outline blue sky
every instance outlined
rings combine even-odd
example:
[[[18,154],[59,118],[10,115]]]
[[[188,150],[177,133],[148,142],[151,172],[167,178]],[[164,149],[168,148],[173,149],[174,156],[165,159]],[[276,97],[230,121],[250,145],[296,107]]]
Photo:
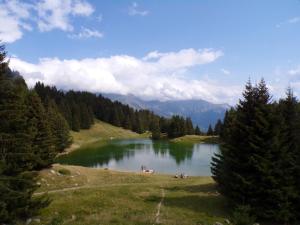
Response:
[[[300,0],[254,0],[250,1],[230,0],[205,0],[124,1],[68,0],[48,0],[34,1],[0,0],[0,38],[5,42],[11,58],[11,66],[22,73],[29,85],[33,85],[37,80],[66,89],[70,88],[100,92],[131,93],[147,99],[180,99],[201,98],[215,102],[227,102],[232,104],[236,102],[245,83],[250,76],[253,81],[265,78],[275,99],[284,94],[285,88],[290,84],[300,98]]]

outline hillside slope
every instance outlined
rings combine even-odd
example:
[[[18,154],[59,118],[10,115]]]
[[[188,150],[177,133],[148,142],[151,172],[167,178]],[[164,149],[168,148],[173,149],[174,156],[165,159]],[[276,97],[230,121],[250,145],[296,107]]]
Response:
[[[133,95],[104,94],[103,96],[107,97],[113,101],[118,101],[124,104],[127,104],[132,107],[136,109],[148,109],[161,116],[170,117],[174,115],[178,115],[191,118],[194,125],[199,125],[202,129],[206,130],[210,124],[215,125],[218,119],[223,119],[225,112],[230,106],[227,104],[216,104],[203,100],[199,99],[191,100],[181,100],[159,101],[156,100],[150,101],[143,100]]]
[[[73,150],[78,148],[84,144],[92,143],[98,141],[109,139],[120,138],[127,138],[125,139],[134,138],[138,138],[147,137],[147,134],[139,134],[134,132],[130,130],[122,129],[124,128],[114,126],[110,124],[97,120],[95,122],[90,129],[85,129],[78,132],[71,131],[71,135],[73,139],[73,142],[72,146],[68,149],[66,149],[66,152],[69,152]]]

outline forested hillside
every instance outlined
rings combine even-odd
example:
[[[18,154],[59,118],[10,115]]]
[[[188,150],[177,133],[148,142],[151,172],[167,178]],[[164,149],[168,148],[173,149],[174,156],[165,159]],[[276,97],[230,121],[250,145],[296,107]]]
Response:
[[[164,133],[171,138],[182,136],[188,134],[200,134],[201,132],[198,127],[194,128],[191,119],[178,116],[174,116],[168,119],[157,115],[148,110],[136,110],[127,105],[125,105],[117,101],[114,102],[109,99],[102,96],[87,92],[73,91],[73,90],[65,92],[57,89],[56,87],[45,86],[44,84],[38,82],[35,86],[34,89],[38,94],[45,106],[52,101],[58,106],[59,110],[67,121],[70,128],[74,131],[78,131],[81,129],[88,129],[94,122],[94,118],[98,119],[116,126],[131,130],[138,133],[143,133],[147,131],[151,131],[153,135],[153,138],[159,138],[163,132]]]

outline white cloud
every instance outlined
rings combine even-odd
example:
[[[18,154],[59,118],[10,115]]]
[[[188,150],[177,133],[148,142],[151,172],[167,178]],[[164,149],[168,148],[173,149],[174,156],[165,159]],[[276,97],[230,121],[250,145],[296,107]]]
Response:
[[[232,74],[231,73],[230,71],[223,68],[220,69],[220,70],[223,74],[228,75]]]
[[[158,99],[162,100],[173,99],[185,99],[200,98],[215,102],[234,102],[241,92],[240,87],[233,86],[229,88],[221,84],[206,80],[191,80],[186,76],[178,76],[177,72],[179,68],[188,71],[188,68],[202,64],[210,63],[216,60],[222,55],[220,51],[212,50],[204,50],[184,49],[177,52],[163,53],[159,53],[160,56],[154,61],[147,60],[125,55],[118,55],[109,57],[97,58],[88,58],[80,60],[62,60],[55,58],[50,58],[42,59],[36,64],[32,64],[16,58],[11,58],[11,67],[16,70],[20,71],[29,85],[33,86],[38,80],[50,85],[55,85],[60,88],[66,89],[85,90],[93,92],[119,93],[124,94],[132,93],[146,99]]]
[[[91,15],[94,11],[94,8],[85,0],[47,0],[33,1],[26,3],[19,0],[6,0],[2,1],[0,0],[0,40],[6,43],[11,43],[22,38],[24,30],[30,31],[33,30],[33,25],[37,25],[40,31],[49,31],[55,29],[59,29],[65,31],[73,31],[73,26],[70,20],[76,16],[82,16],[86,17]]]
[[[0,2],[0,40],[7,43],[11,43],[21,38],[22,38],[23,33],[23,29],[30,30],[32,29],[30,24],[25,21],[29,19],[30,14],[29,12],[31,7],[28,4],[19,2],[15,0],[12,0],[8,1]]]
[[[290,69],[288,72],[288,74],[294,76],[299,75],[300,78],[300,67],[296,67],[298,68]]]
[[[149,11],[145,10],[141,10],[139,6],[136,2],[133,2],[129,8],[128,9],[128,15],[133,16],[139,15],[140,16],[145,16],[149,14]]]
[[[38,26],[41,31],[49,31],[53,29],[60,29],[64,31],[72,31],[74,26],[70,23],[70,19],[71,15],[76,16],[87,16],[91,15],[94,11],[93,7],[87,2],[83,0],[43,0],[37,4],[36,8],[38,13]]]
[[[97,38],[102,38],[103,36],[103,34],[99,31],[90,29],[83,27],[82,27],[80,32],[76,34],[72,34],[68,35],[69,38],[74,39],[80,39]]]
[[[299,23],[300,21],[300,17],[295,17],[291,18],[286,21],[278,23],[276,26],[278,28],[282,27],[283,25],[292,24]]]

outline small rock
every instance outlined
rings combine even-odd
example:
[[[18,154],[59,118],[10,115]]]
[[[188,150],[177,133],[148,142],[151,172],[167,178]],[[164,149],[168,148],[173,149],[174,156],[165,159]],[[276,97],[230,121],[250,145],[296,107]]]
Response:
[[[55,174],[57,173],[53,170],[51,170],[49,171],[53,174]]]
[[[42,221],[38,218],[36,218],[35,217],[34,222],[39,223]]]
[[[76,184],[75,182],[75,186],[78,186],[77,182]]]
[[[32,221],[32,219],[30,217],[28,220],[27,218],[26,225],[29,225]]]
[[[42,184],[39,182],[35,183],[39,186]]]
[[[231,224],[231,223],[229,219],[226,219],[223,221],[227,224]]]
[[[223,225],[223,224],[219,222],[215,222],[214,225]]]
[[[76,215],[73,214],[72,216],[72,220],[76,220]]]

